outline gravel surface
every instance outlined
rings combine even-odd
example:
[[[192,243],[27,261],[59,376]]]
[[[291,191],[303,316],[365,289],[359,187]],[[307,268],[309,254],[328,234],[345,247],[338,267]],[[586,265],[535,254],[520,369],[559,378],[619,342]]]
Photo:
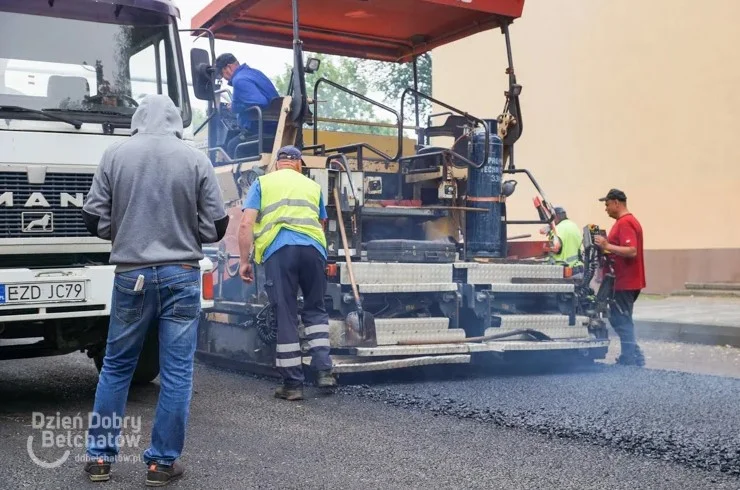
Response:
[[[440,382],[433,391],[431,383],[409,384],[381,388],[343,387],[334,397],[323,397],[310,388],[307,401],[291,403],[272,398],[274,382],[198,366],[185,456],[186,476],[172,488],[441,488],[574,488],[666,488],[738,488],[740,480],[729,474],[652,459],[612,448],[547,437],[518,428],[525,425],[500,423],[516,419],[504,412],[531,399],[544,416],[527,415],[520,420],[541,420],[546,427],[559,410],[562,421],[578,421],[590,412],[573,402],[582,390],[592,392],[597,382],[610,387],[587,400],[601,407],[614,407],[603,418],[618,420],[624,416],[623,387],[613,386],[640,376],[630,371],[580,374],[513,376]],[[0,459],[0,488],[120,488],[143,487],[144,468],[141,463],[118,463],[112,481],[103,485],[89,483],[72,457],[58,469],[47,470],[30,463],[25,444],[32,433],[31,411],[73,415],[91,410],[97,377],[91,361],[80,354],[54,358],[0,362]],[[131,391],[127,413],[144,417],[142,447],[124,450],[124,456],[137,457],[147,444],[159,385],[155,383]],[[652,378],[659,388],[652,401],[657,405],[678,374],[656,372]],[[487,417],[484,410],[467,418],[459,404],[487,406],[496,417]],[[50,459],[59,455],[59,449],[37,450],[38,455]],[[445,407],[452,408],[455,416],[437,416]],[[370,402],[375,397],[387,397],[394,403]],[[393,406],[405,400],[414,410]],[[638,420],[646,420],[644,410],[640,408]],[[680,409],[689,424],[688,409]],[[699,426],[714,435],[709,424]]]
[[[473,376],[446,369],[447,379],[440,381],[411,380],[374,375],[372,386],[360,385],[341,387],[344,393],[396,406],[482,422],[495,426],[521,429],[553,437],[586,442],[627,451],[641,456],[674,462],[691,467],[709,469],[740,476],[740,379],[680,372],[626,367],[604,364],[569,372],[491,376],[481,368]]]

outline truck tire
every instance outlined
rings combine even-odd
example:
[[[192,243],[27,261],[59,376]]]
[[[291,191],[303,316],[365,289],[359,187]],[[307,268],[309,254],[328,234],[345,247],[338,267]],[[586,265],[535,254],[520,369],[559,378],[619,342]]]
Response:
[[[139,385],[150,383],[159,375],[160,366],[159,365],[159,350],[158,333],[156,329],[152,329],[145,340],[132,380],[132,384]],[[104,355],[105,357],[105,346],[93,359],[99,373],[102,370]]]

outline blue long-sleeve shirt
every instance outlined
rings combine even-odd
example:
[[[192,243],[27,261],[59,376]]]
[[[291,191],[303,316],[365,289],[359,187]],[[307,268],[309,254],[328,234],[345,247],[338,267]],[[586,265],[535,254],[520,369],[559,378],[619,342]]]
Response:
[[[229,83],[233,87],[232,102],[232,110],[237,116],[237,122],[243,128],[253,133],[257,133],[257,125],[253,122],[258,118],[254,111],[247,112],[248,108],[256,105],[264,109],[272,99],[280,96],[270,79],[260,71],[252,68],[245,64],[241,64],[235,71]],[[263,132],[268,135],[274,135],[278,126],[275,122],[264,122],[263,127]]]

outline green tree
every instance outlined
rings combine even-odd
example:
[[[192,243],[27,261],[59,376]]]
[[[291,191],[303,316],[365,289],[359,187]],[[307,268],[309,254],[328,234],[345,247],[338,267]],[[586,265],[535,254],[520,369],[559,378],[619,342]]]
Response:
[[[304,53],[305,58],[313,57],[322,60],[318,72],[306,75],[306,84],[309,97],[313,98],[313,91],[316,81],[322,77],[399,111],[403,92],[408,87],[413,88],[413,63],[394,63],[318,54]],[[318,98],[318,117],[323,118],[370,121],[395,124],[396,120],[391,114],[335,87],[322,83],[319,87]],[[335,131],[348,131],[374,134],[397,135],[395,128],[344,124],[336,122],[318,122],[319,129]],[[426,53],[417,58],[418,78],[418,87],[420,92],[431,96],[432,84],[432,63],[430,54]],[[413,94],[405,96],[404,125],[415,125],[415,106]],[[291,66],[286,65],[283,73],[274,80],[278,91],[283,94],[287,93],[291,76]],[[419,98],[420,125],[424,125],[431,112],[431,104],[428,100]],[[406,136],[413,137],[413,133],[406,131]]]
[[[318,106],[317,111],[319,118],[331,118],[333,122],[323,121],[318,122],[318,128],[324,130],[393,135],[397,134],[394,128],[349,124],[337,122],[336,120],[347,120],[395,123],[393,116],[356,96],[325,83],[321,83],[317,94]],[[306,75],[307,96],[314,98],[314,85],[319,78],[325,78],[343,87],[370,98],[369,93],[372,87],[368,74],[369,62],[354,58],[304,53],[305,58],[313,57],[322,60],[318,72]],[[279,93],[286,94],[290,83],[292,66],[286,65],[285,71],[274,80]]]
[[[205,120],[206,116],[205,112],[198,108],[192,107],[192,120],[191,124],[194,130],[198,128]],[[201,131],[205,131],[205,128],[202,130]]]
[[[414,88],[413,63],[396,63],[371,61],[368,67],[368,73],[372,74],[369,80],[372,90],[385,94],[385,104],[400,109],[401,97],[405,88]],[[430,53],[425,53],[417,58],[418,89],[421,93],[431,96],[432,92],[432,61]],[[411,93],[405,96],[404,119],[404,124],[415,125],[415,99]],[[431,114],[431,104],[427,99],[419,98],[420,125],[424,125],[427,117]]]

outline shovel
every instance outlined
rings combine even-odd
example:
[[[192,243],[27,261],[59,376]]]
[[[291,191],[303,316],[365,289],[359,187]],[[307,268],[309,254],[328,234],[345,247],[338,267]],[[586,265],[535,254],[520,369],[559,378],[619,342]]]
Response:
[[[345,320],[345,345],[349,346],[376,347],[377,343],[375,320],[372,314],[363,311],[358,290],[353,273],[351,258],[342,215],[341,203],[337,187],[335,184],[333,191],[334,199],[336,204],[338,221],[348,270],[356,307],[356,311],[349,313]]]

